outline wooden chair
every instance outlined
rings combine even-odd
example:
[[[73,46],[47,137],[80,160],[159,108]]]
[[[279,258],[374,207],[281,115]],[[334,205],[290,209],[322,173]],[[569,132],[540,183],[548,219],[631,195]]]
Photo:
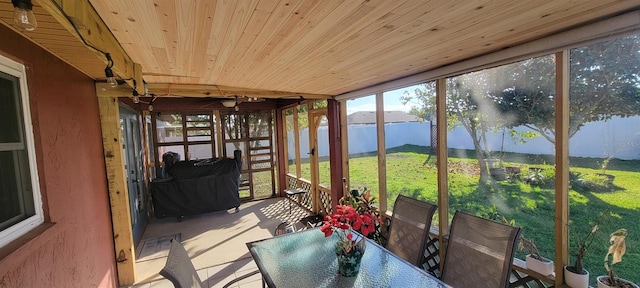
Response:
[[[459,211],[456,211],[452,221],[449,238],[444,261],[441,279],[446,283],[455,287],[509,287],[509,279],[513,261],[513,255],[521,232],[519,227],[514,227]]]
[[[179,241],[172,239],[171,244],[170,251],[164,268],[158,273],[171,281],[176,288],[205,288],[199,277],[194,266],[185,249]]]
[[[392,219],[386,248],[395,254],[420,268],[424,259],[424,253],[432,220],[433,215],[437,207],[436,205],[428,203],[401,195],[399,195],[394,204]]]

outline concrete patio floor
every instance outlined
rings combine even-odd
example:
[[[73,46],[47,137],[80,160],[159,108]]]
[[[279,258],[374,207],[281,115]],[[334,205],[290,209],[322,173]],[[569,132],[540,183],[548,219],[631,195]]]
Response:
[[[175,218],[151,219],[142,237],[141,243],[146,239],[165,236],[180,233],[181,241],[188,253],[201,279],[207,287],[262,287],[261,277],[245,243],[266,238],[272,237],[278,225],[283,222],[294,223],[309,215],[307,211],[293,204],[293,211],[289,212],[288,198],[275,198],[264,200],[242,203],[239,211],[231,210],[184,217],[183,222],[177,222]],[[170,282],[158,274],[166,262],[166,256],[148,260],[142,259],[135,264],[136,281],[135,285],[127,286],[137,288],[174,287]]]

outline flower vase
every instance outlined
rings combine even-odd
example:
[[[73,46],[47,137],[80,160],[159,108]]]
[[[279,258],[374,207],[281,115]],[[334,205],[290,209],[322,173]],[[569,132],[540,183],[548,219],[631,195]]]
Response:
[[[354,247],[352,250],[347,253],[339,249],[337,253],[338,268],[340,275],[347,277],[352,277],[358,274],[362,258],[365,252],[365,239],[361,239]],[[340,247],[340,243],[338,243],[338,247]]]
[[[357,275],[359,271],[360,266],[362,257],[364,253],[358,250],[353,250],[349,253],[345,254],[338,254],[337,256],[338,262],[338,266],[340,275],[347,277],[352,277]]]

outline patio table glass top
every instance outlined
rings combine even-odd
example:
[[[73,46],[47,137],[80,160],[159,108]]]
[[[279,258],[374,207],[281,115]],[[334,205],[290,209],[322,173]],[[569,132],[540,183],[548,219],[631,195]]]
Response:
[[[268,287],[432,287],[450,287],[438,279],[395,255],[373,241],[367,239],[366,248],[358,275],[354,277],[343,277],[338,272],[338,264],[335,252],[335,244],[338,238],[334,235],[328,238],[317,228],[294,233],[286,234],[262,240],[246,243]]]

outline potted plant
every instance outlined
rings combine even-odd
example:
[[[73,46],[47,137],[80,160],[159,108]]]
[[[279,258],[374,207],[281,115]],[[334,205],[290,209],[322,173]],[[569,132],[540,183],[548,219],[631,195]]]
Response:
[[[589,273],[583,266],[583,259],[589,247],[593,242],[599,229],[601,221],[609,212],[603,212],[596,221],[593,227],[585,237],[576,241],[578,249],[575,261],[573,265],[568,265],[564,267],[564,278],[565,282],[569,287],[576,288],[584,288],[588,287],[589,279]]]
[[[552,260],[545,258],[541,256],[537,247],[532,239],[527,239],[521,233],[518,244],[518,250],[527,250],[528,253],[525,260],[526,268],[529,270],[534,271],[544,276],[551,275],[554,270],[554,265]],[[497,209],[496,205],[494,203],[485,216],[486,218],[506,224],[506,225],[515,226],[515,220],[507,220]]]
[[[608,186],[612,185],[612,184],[615,179],[615,175],[609,174],[606,173],[609,162],[612,160],[612,157],[607,157],[603,159],[601,164],[600,164],[602,171],[601,173],[596,173],[597,176],[603,177],[605,181],[605,185]]]
[[[554,265],[552,260],[542,257],[539,252],[533,240],[534,239],[527,239],[521,235],[518,247],[519,250],[527,250],[528,254],[526,257],[526,268],[533,271],[545,276],[553,274],[554,269]]]
[[[371,194],[370,190],[366,187],[359,189],[353,189],[347,194],[340,198],[338,202],[339,205],[344,205],[353,207],[358,214],[372,219],[370,225],[363,226],[355,230],[368,238],[373,240],[380,245],[384,245],[384,238],[381,233],[382,229],[383,221],[381,221],[380,214],[375,205],[377,200],[377,196]]]
[[[628,280],[622,279],[616,276],[613,269],[614,265],[622,261],[622,257],[625,253],[626,249],[625,240],[627,233],[627,229],[618,229],[610,235],[610,246],[604,260],[604,266],[608,274],[597,277],[598,288],[639,288],[636,284],[632,283]]]
[[[491,158],[487,159],[484,159],[485,162],[489,169],[490,176],[495,180],[498,181],[502,181],[506,180],[507,176],[505,170],[505,168],[503,167],[501,158]]]
[[[319,230],[327,237],[335,234],[339,237],[335,247],[335,251],[338,261],[338,270],[341,275],[347,277],[352,277],[358,274],[360,262],[365,252],[365,241],[364,237],[368,236],[373,230],[368,228],[373,226],[373,222],[375,217],[369,214],[359,214],[354,207],[345,205],[337,205],[335,213],[325,216],[324,224]],[[353,234],[354,229],[363,234]]]

